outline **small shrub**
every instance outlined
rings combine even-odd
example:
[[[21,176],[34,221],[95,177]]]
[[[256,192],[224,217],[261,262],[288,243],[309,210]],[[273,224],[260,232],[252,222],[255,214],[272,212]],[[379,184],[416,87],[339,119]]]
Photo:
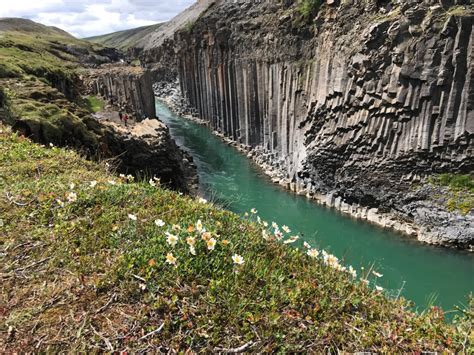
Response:
[[[86,104],[90,111],[94,112],[98,112],[103,110],[105,105],[105,103],[102,99],[95,96],[88,96],[86,99]]]
[[[474,193],[474,177],[470,175],[464,175],[445,173],[447,174],[442,174],[438,176],[437,181],[440,185],[449,187],[454,190],[468,190]]]
[[[315,16],[318,12],[320,8],[321,4],[321,0],[300,0],[298,5],[298,9],[302,17],[303,17],[307,20]]]
[[[185,32],[190,33],[192,32],[195,26],[195,22],[193,21],[189,21],[189,23],[188,21],[184,27]]]
[[[444,173],[430,179],[431,184],[448,187],[450,191],[450,196],[446,204],[449,211],[460,211],[463,215],[470,213],[474,208],[474,176],[467,174],[464,175],[460,174]]]

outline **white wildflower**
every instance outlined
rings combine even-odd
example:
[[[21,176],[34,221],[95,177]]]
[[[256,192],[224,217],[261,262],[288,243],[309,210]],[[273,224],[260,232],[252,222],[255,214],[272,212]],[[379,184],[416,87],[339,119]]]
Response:
[[[195,227],[196,227],[196,230],[200,232],[203,231],[203,226],[201,220],[198,220]]]
[[[70,183],[70,185],[69,186],[71,190],[74,190],[75,187],[75,183]]]
[[[172,253],[168,253],[166,257],[166,263],[167,263],[171,265],[176,265],[177,260]]]
[[[308,253],[306,254],[312,258],[317,258],[319,255],[319,251],[316,249],[310,249],[306,252]]]
[[[277,229],[275,229],[274,234],[276,239],[280,241],[283,237],[283,234]]]
[[[381,274],[375,271],[372,271],[372,274],[379,278],[380,278],[384,275],[382,274]]]
[[[75,202],[77,199],[77,194],[73,192],[69,192],[66,197],[69,203],[70,202]]]
[[[97,183],[97,181],[91,181],[89,184],[90,187],[92,188],[96,187]]]
[[[335,256],[331,254],[325,253],[327,254],[323,254],[323,259],[325,264],[329,266],[337,269],[340,267],[338,258]]]
[[[199,198],[198,201],[199,203],[206,204],[208,201],[207,200],[203,198]]]
[[[253,208],[249,211],[253,214],[257,214],[258,211],[254,208]]]
[[[351,266],[349,266],[348,271],[349,274],[354,278],[358,277],[357,276],[357,273],[355,269]]]
[[[194,247],[196,242],[195,238],[193,237],[187,237],[186,240],[187,244],[191,247]]]
[[[376,287],[375,285],[376,290],[380,292],[384,290],[382,287],[376,285]]]
[[[234,264],[239,265],[245,264],[243,263],[246,261],[244,261],[243,257],[237,254],[234,254],[232,257],[232,261],[233,259]]]
[[[263,239],[268,240],[270,239],[270,237],[267,231],[268,230],[262,230],[262,235]]]
[[[304,244],[303,244],[306,249],[311,249],[311,245],[305,241]]]
[[[155,187],[156,187],[156,184],[154,180],[152,179],[150,179],[149,182],[150,186]]]
[[[159,227],[161,227],[165,226],[166,223],[162,220],[160,219],[158,219],[154,221],[155,225]]]
[[[206,241],[208,250],[213,250],[215,249],[216,241],[214,238],[210,238],[210,239]]]
[[[134,221],[137,221],[137,216],[133,214],[128,214],[128,218]]]
[[[285,225],[284,226],[283,224],[282,229],[285,233],[290,233],[291,231],[289,227]]]
[[[169,245],[173,247],[176,246],[176,245],[178,241],[178,237],[175,235],[171,234],[167,232],[166,234],[167,236],[167,240],[166,240]]]

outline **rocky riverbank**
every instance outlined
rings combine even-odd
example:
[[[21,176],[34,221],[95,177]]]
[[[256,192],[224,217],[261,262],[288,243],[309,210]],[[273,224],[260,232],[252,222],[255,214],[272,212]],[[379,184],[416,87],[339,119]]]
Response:
[[[421,242],[436,245],[459,248],[474,251],[474,245],[472,241],[474,233],[474,215],[471,210],[468,214],[448,210],[446,202],[452,194],[448,187],[438,186],[428,182],[428,179],[414,176],[407,176],[406,180],[411,183],[412,189],[408,192],[399,194],[394,198],[398,199],[397,208],[390,209],[367,206],[360,203],[354,203],[344,198],[343,191],[335,190],[326,194],[309,189],[308,186],[314,186],[310,180],[306,184],[292,183],[283,167],[284,163],[277,154],[269,153],[260,147],[253,147],[238,143],[220,132],[213,129],[213,133],[229,145],[233,146],[257,164],[272,181],[297,194],[303,195],[319,204],[332,208],[354,218],[368,221],[384,228],[389,228],[415,238]],[[192,108],[181,94],[179,82],[155,82],[154,87],[155,95],[169,106],[175,113],[200,124],[212,127],[209,122],[200,118],[196,110]]]

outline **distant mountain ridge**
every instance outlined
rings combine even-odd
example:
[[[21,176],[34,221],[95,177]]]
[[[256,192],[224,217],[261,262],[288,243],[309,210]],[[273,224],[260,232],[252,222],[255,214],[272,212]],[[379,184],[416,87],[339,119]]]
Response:
[[[88,41],[123,50],[127,50],[132,47],[135,47],[142,39],[160,28],[164,23],[158,23],[158,24],[119,31],[107,34],[85,38],[83,39]]]
[[[185,28],[191,28],[194,24],[217,0],[201,0],[196,2],[169,21],[154,25],[141,27],[107,34],[103,35],[84,38],[84,40],[123,50],[136,49],[134,56],[142,50],[147,50],[152,49],[161,45],[168,39],[172,37],[177,30]]]
[[[18,18],[12,18],[0,17],[0,32],[8,32],[12,31],[16,32],[33,33],[46,35],[50,35],[74,38],[71,34],[59,28],[52,26],[47,26],[33,21],[28,19]]]

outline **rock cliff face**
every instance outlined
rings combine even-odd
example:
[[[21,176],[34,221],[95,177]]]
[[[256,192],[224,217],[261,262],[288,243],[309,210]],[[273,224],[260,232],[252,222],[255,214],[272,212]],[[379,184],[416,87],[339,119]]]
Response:
[[[121,108],[125,111],[133,114],[139,120],[146,118],[155,118],[156,114],[155,109],[155,103],[150,72],[141,68],[122,65],[108,65],[103,66],[99,69],[93,69],[89,70],[85,78],[86,85],[90,93],[101,96],[113,105]]]
[[[368,218],[369,211],[390,214],[391,222],[387,223],[427,241],[466,246],[473,242],[474,230],[472,214],[459,219],[456,214],[447,216],[436,226],[423,216],[426,210],[409,204],[424,198],[408,194],[416,183],[434,173],[451,172],[472,172],[474,167],[474,80],[473,76],[474,16],[469,1],[426,1],[418,0],[392,5],[390,1],[342,2],[329,1],[322,6],[313,24],[305,22],[293,1],[264,2],[217,1],[189,28],[182,29],[159,47],[145,51],[143,58],[152,67],[157,58],[173,59],[183,94],[200,118],[207,121],[213,128],[234,141],[252,148],[257,160],[295,190],[318,198],[328,204]],[[449,237],[441,225],[450,225]],[[405,228],[406,223],[415,222],[415,227]]]
[[[160,179],[162,185],[177,190],[187,193],[195,193],[197,188],[197,177],[191,157],[181,150],[171,138],[166,125],[156,119],[146,119],[137,123],[132,123],[127,128],[121,124],[108,119],[100,119],[100,124],[103,132],[99,143],[99,155],[103,158],[113,158],[119,172],[141,177],[156,177]]]

